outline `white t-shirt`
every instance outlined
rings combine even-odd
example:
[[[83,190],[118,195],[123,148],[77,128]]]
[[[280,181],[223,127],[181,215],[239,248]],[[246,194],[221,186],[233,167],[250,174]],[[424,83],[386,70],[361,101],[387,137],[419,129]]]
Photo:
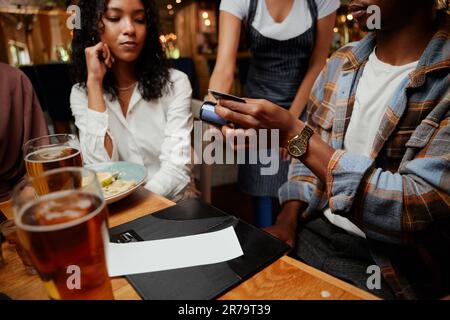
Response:
[[[111,101],[108,95],[104,93],[104,99],[106,106],[106,111],[102,113],[88,108],[88,99],[86,90],[77,85],[73,86],[70,98],[71,107],[79,133],[83,159],[87,163],[91,163],[122,160],[140,164],[146,167],[148,174],[148,180],[145,187],[151,191],[171,199],[175,199],[180,196],[190,181],[190,135],[192,128],[191,97],[191,86],[187,76],[178,70],[170,69],[170,80],[173,84],[172,88],[161,98],[149,101],[143,99],[136,85],[131,97],[126,117],[124,117],[121,107],[117,99]],[[107,131],[113,142],[113,151],[111,160],[104,146],[104,141]]]
[[[312,26],[312,19],[307,0],[294,0],[292,8],[287,17],[280,23],[274,21],[267,8],[265,0],[259,0],[252,25],[256,29],[265,37],[281,41],[293,38],[302,34]],[[245,20],[248,16],[250,4],[250,0],[222,0],[220,6],[220,10],[230,13],[241,20]],[[340,5],[340,0],[315,0],[318,10],[318,19],[325,17],[338,9]]]
[[[354,106],[349,125],[344,140],[344,150],[370,158],[374,141],[382,120],[384,114],[392,98],[402,82],[410,73],[416,69],[418,61],[400,66],[393,66],[383,62],[378,59],[374,50],[369,59],[365,67],[357,88]],[[326,209],[324,213],[330,222],[353,234],[363,237],[365,237],[365,233],[347,219],[341,216],[335,215],[331,213],[330,209]]]

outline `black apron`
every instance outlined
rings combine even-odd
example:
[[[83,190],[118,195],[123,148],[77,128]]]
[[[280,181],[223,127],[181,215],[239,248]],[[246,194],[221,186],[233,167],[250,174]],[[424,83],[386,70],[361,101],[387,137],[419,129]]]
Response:
[[[286,40],[281,41],[265,37],[252,26],[258,3],[258,0],[251,0],[246,24],[247,38],[253,56],[251,60],[245,88],[245,95],[250,98],[265,99],[275,103],[286,109],[290,107],[309,67],[309,61],[314,49],[318,12],[315,0],[306,0],[313,22],[310,28],[299,36]],[[239,186],[242,191],[254,196],[265,196],[278,197],[278,189],[287,181],[289,162],[279,159],[279,150],[271,150],[277,154],[280,166],[277,175],[261,175],[261,167],[267,167],[260,164],[245,164],[239,166]]]

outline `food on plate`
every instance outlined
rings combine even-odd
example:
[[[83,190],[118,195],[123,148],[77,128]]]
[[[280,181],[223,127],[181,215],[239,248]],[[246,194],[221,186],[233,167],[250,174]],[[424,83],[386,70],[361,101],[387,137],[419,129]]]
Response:
[[[102,187],[105,187],[109,185],[115,181],[120,173],[116,173],[116,174],[108,172],[97,172],[96,174],[99,181]]]
[[[103,192],[104,198],[109,198],[127,191],[137,185],[134,180],[122,180],[120,177],[120,172],[96,172],[97,177],[101,185]]]
[[[123,180],[117,179],[119,180],[115,180],[110,184],[106,186],[102,187],[104,196],[106,198],[108,198],[126,191],[132,188],[137,184],[134,180]]]

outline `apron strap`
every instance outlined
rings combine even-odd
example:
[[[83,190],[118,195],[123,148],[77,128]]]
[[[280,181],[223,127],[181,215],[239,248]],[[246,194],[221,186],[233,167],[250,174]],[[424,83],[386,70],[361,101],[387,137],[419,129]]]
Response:
[[[312,16],[313,22],[315,24],[317,23],[318,17],[318,8],[315,0],[307,0],[308,6]]]
[[[249,29],[253,21],[255,16],[258,3],[258,0],[250,0],[249,10],[246,21],[246,26],[247,30]]]

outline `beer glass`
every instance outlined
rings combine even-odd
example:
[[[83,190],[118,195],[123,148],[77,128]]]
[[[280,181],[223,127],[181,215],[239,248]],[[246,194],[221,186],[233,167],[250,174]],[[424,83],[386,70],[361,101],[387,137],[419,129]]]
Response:
[[[26,272],[31,275],[35,275],[37,273],[27,253],[25,252],[17,238],[17,228],[13,220],[8,220],[0,224],[0,237],[3,236],[11,247],[14,248],[25,267]]]
[[[44,284],[51,299],[113,299],[111,283],[107,272],[106,257],[106,252],[109,241],[108,228],[108,213],[99,182],[94,171],[78,167],[67,167],[48,171],[33,178],[29,177],[15,188],[12,198],[15,222],[20,243],[29,256],[32,262]],[[47,186],[45,194],[40,190],[36,190],[36,186]],[[63,180],[64,184],[59,183]]]
[[[33,177],[37,176],[43,172],[53,169],[71,166],[78,167],[82,167],[83,163],[80,148],[80,144],[76,136],[71,134],[57,134],[37,138],[30,140],[24,144],[23,149],[25,165],[28,176]]]

